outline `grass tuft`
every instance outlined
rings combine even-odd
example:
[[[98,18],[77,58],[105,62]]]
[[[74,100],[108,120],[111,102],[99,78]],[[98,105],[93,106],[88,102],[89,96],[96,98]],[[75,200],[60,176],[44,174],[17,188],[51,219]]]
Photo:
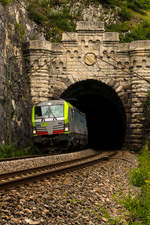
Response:
[[[23,156],[34,155],[40,154],[40,152],[38,148],[32,145],[25,148],[17,148],[13,145],[4,145],[0,144],[0,158],[11,158]]]
[[[130,176],[131,183],[135,186],[139,187],[139,193],[134,196],[130,193],[128,195],[122,202],[122,205],[127,209],[129,213],[128,218],[128,224],[135,225],[149,225],[150,223],[150,153],[148,147],[148,143],[146,143],[146,144],[142,150],[140,155],[139,158],[139,167],[131,172],[131,178]]]

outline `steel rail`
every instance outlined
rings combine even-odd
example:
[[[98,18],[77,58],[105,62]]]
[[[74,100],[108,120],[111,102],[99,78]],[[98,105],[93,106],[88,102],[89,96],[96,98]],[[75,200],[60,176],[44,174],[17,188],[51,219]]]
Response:
[[[42,154],[44,155],[40,154],[42,155],[34,155],[20,156],[13,157],[7,158],[0,158],[0,162],[4,162],[8,161],[6,162],[10,161],[14,161],[24,159],[28,159],[41,157],[45,156],[43,157],[48,156],[50,156],[50,154]]]
[[[68,161],[60,162],[50,165],[40,167],[36,168],[27,169],[19,171],[11,172],[4,174],[0,175],[0,187],[8,186],[8,185],[23,181],[40,176],[48,174],[55,173],[59,171],[63,171],[66,169],[78,167],[82,165],[86,165],[87,164],[95,161],[107,159],[110,157],[114,156],[117,152],[118,151],[107,151],[109,152],[105,152],[97,153],[96,151],[94,155],[92,154],[88,156],[82,157],[79,159],[73,159]]]

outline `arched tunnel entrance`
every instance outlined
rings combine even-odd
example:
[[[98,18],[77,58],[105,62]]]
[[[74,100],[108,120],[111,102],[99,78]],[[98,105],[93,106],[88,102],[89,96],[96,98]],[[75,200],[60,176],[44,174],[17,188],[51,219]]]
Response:
[[[61,96],[61,98],[65,99],[78,108],[78,109],[86,114],[88,130],[89,140],[89,147],[98,150],[105,150],[120,149],[123,145],[125,137],[126,125],[126,120],[125,111],[121,101],[119,97],[113,88],[99,81],[95,80],[87,80],[81,81],[76,83],[72,85],[66,90],[64,92]]]

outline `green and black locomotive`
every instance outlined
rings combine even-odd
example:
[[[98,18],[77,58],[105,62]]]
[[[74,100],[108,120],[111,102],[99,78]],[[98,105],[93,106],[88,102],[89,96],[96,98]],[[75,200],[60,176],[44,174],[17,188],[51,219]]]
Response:
[[[67,147],[73,147],[71,148],[77,147],[82,148],[88,144],[88,132],[87,128],[86,117],[84,113],[80,112],[77,108],[73,106],[68,102],[64,100],[52,100],[45,102],[41,102],[34,105],[32,109],[32,121],[33,135],[34,141],[35,143],[52,145],[61,144],[65,145]]]

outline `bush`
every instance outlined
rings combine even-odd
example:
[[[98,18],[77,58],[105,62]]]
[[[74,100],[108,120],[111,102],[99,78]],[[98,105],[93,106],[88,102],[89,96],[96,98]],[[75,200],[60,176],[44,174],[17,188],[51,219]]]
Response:
[[[16,148],[12,145],[4,145],[0,144],[0,158],[5,158],[14,157],[15,149]]]
[[[149,40],[150,38],[150,22],[146,20],[145,20],[141,22],[138,26],[134,28],[130,28],[129,32],[123,35],[122,33],[120,36],[121,42],[130,42],[136,40]]]
[[[146,180],[150,179],[149,178],[150,166],[150,155],[147,145],[148,147],[148,143],[147,143],[142,150],[140,155],[139,158],[139,168],[134,169],[131,173],[131,182],[134,186],[141,187],[145,185],[146,185]]]
[[[108,220],[111,222],[106,224],[119,224],[140,225],[149,225],[150,223],[150,153],[148,148],[148,144],[146,141],[146,143],[142,150],[141,149],[141,153],[138,158],[139,162],[139,167],[131,172],[131,176],[130,180],[131,180],[133,185],[140,187],[137,192],[138,193],[129,192],[126,196],[126,192],[125,194],[121,191],[115,198],[116,202],[123,206],[126,210],[122,211],[120,211],[121,213],[121,217],[117,217],[114,221]],[[123,223],[120,223],[119,218],[123,219]],[[117,218],[118,218],[118,222],[114,223],[111,223],[117,221]]]
[[[20,21],[18,21],[20,22],[16,24],[16,27],[19,38],[21,41],[25,41],[24,40],[26,29],[25,25]]]
[[[5,6],[13,1],[11,0],[0,0],[0,5],[1,3],[4,7]]]
[[[129,29],[129,25],[126,23],[123,23],[119,24],[113,24],[109,26],[105,27],[105,30],[109,32],[127,32]]]
[[[34,20],[40,26],[39,28],[43,31],[44,31],[46,39],[52,41],[60,41],[63,32],[70,32],[75,31],[75,15],[71,15],[71,6],[66,6],[65,1],[61,3],[61,8],[58,8],[58,10],[54,10],[54,6],[56,7],[57,5],[60,6],[60,1],[54,1],[50,0],[48,1],[44,0],[40,1],[31,0],[28,7],[29,14],[30,18]]]
[[[127,7],[133,10],[134,11],[135,11],[141,14],[144,14],[143,9],[140,7],[139,6],[136,2],[129,1],[131,2],[127,2]]]
[[[150,165],[144,165],[146,166],[141,166],[140,168],[136,169],[133,170],[131,174],[131,182],[134,186],[141,187],[148,185],[149,185],[150,177]],[[147,162],[150,164],[150,160]]]
[[[135,225],[149,225],[150,223],[150,191],[146,189],[143,189],[141,194],[140,194],[134,197],[130,195],[126,196],[128,197],[123,201],[123,206],[129,211],[128,220],[127,218],[128,224]]]
[[[32,155],[41,154],[41,153],[38,148],[32,145],[25,148],[18,148],[18,149],[13,145],[4,145],[0,144],[0,158],[11,158],[23,156]]]
[[[138,195],[132,196],[130,193],[122,202],[123,206],[129,211],[128,220],[129,224],[140,225],[149,225],[150,223],[150,153],[148,147],[148,143],[146,143],[146,144],[142,150],[140,155],[139,158],[139,166],[138,168],[133,170],[131,174],[131,181],[134,186],[142,187]]]
[[[122,22],[130,20],[132,16],[131,12],[125,7],[121,8],[121,10],[119,14],[120,18]]]
[[[99,2],[105,6],[112,7],[119,6],[123,6],[123,5],[127,7],[128,8],[132,9],[132,10],[142,14],[144,14],[144,10],[149,9],[150,7],[150,0],[128,0],[124,1],[118,0],[99,0]]]
[[[121,1],[115,0],[99,0],[99,3],[104,5],[105,6],[113,7],[118,6],[122,5],[121,4]]]
[[[142,12],[142,10],[149,9],[150,7],[150,0],[129,0],[131,1],[127,1],[127,4],[128,8],[134,9],[133,10],[138,12]]]

